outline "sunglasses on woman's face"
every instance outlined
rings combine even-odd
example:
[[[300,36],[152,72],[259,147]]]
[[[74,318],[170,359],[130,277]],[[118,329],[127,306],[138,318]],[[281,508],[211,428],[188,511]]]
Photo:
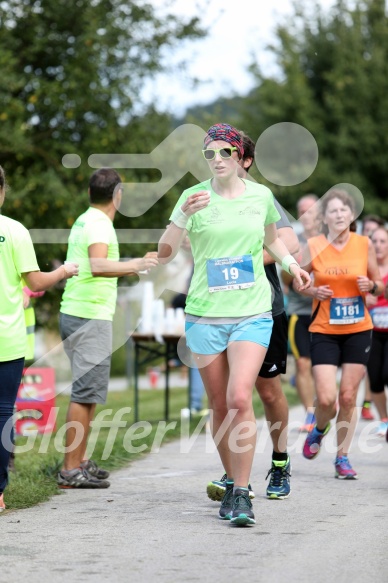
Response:
[[[202,150],[203,155],[206,160],[213,160],[218,152],[221,158],[226,159],[230,158],[232,155],[233,150],[234,151],[238,151],[236,147],[223,147],[225,148],[215,149],[206,149]]]

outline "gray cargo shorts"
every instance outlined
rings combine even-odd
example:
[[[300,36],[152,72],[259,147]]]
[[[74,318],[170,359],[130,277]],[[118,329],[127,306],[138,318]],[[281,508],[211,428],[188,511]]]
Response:
[[[70,360],[72,372],[72,385],[71,402],[91,404],[104,404],[106,401],[110,372],[112,345],[112,321],[87,319],[60,313],[60,332],[65,351]]]

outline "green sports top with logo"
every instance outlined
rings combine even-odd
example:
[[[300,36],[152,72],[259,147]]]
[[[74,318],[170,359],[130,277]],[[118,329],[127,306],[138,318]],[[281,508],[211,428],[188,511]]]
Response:
[[[199,191],[206,190],[210,191],[211,197],[209,206],[191,216],[187,224],[187,229],[194,259],[194,271],[186,303],[186,313],[198,316],[215,317],[244,317],[271,311],[271,289],[264,270],[263,255],[264,227],[279,220],[280,216],[275,206],[272,192],[266,186],[244,180],[246,188],[242,195],[234,199],[226,199],[213,192],[210,179],[182,192],[174,210],[179,208],[189,196]]]

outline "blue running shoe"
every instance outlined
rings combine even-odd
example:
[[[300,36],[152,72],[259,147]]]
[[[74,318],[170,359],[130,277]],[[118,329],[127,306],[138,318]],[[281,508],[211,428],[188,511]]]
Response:
[[[266,479],[271,475],[268,487],[266,492],[268,499],[283,499],[288,497],[291,490],[290,485],[291,469],[290,458],[288,457],[287,461],[280,461],[272,460],[272,465],[266,477]]]
[[[307,459],[314,459],[318,454],[320,450],[322,440],[326,436],[330,429],[331,426],[329,422],[326,427],[322,433],[316,429],[316,424],[307,436],[304,444],[303,451],[303,456]]]
[[[255,519],[254,514],[252,510],[252,503],[250,499],[249,494],[247,490],[237,488],[234,492],[233,499],[233,505],[231,517],[230,522],[234,525],[241,526],[245,526],[255,524]]]
[[[219,512],[219,518],[222,520],[230,520],[231,518],[233,502],[233,486],[235,485],[231,482],[226,484],[225,494],[222,500],[221,505]]]
[[[225,493],[226,488],[227,474],[224,474],[220,480],[214,480],[207,484],[207,494],[210,499],[214,501],[222,501]],[[255,495],[250,484],[248,485],[249,495],[252,500],[255,496]]]

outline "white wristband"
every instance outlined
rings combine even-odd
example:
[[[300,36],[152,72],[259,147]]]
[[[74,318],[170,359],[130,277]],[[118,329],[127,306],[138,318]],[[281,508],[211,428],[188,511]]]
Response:
[[[180,206],[174,212],[171,219],[174,224],[180,228],[185,229],[190,217],[185,214],[182,210]]]
[[[289,254],[290,255],[285,256],[282,261],[282,269],[291,275],[293,275],[290,270],[290,265],[292,264],[296,264],[299,268],[299,265],[293,256]]]

